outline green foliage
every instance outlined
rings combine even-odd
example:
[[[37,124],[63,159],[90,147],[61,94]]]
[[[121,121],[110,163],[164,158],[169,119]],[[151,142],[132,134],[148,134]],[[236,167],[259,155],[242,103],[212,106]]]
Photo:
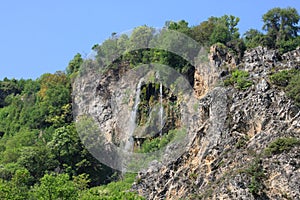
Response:
[[[291,82],[290,81],[294,75],[295,74],[299,72],[296,70],[283,70],[281,71],[271,75],[270,78],[270,79],[272,83],[279,86],[284,87],[289,86],[287,85]]]
[[[124,53],[122,48],[123,46],[124,45],[120,43],[119,39],[115,37],[112,37],[107,40],[106,40],[100,45],[95,45],[93,48],[93,50],[97,52],[96,58],[98,62],[101,66],[105,67],[110,64],[111,64],[111,62],[118,58],[118,57],[120,53]],[[120,38],[125,39],[127,40],[122,40],[125,44],[128,43],[128,37],[124,37],[126,36],[124,35],[125,36]]]
[[[210,40],[211,44],[219,43],[223,43],[223,44],[229,41],[230,41],[231,37],[230,39],[230,33],[228,29],[225,24],[221,23],[220,23],[218,24],[217,24],[215,28],[210,37]]]
[[[294,100],[297,105],[300,106],[300,72],[299,72],[292,77],[290,82],[286,89],[287,93],[287,94],[290,98]]]
[[[300,106],[300,71],[295,69],[290,69],[292,70],[283,70],[274,74],[273,73],[270,77],[271,82],[279,86],[284,87],[285,90],[288,96],[289,97],[294,100],[297,105]]]
[[[90,182],[89,175],[87,174],[81,174],[77,176],[73,176],[72,179],[73,177],[73,181],[78,189],[80,190],[84,190],[88,188]]]
[[[47,200],[65,199],[68,200],[68,199],[73,200],[78,198],[78,189],[74,183],[74,182],[70,181],[69,176],[66,174],[47,174],[41,178],[41,182],[42,183],[35,185],[30,194],[34,199]]]
[[[87,151],[83,145],[75,128],[74,124],[69,124],[71,125],[64,126],[56,129],[53,134],[52,139],[47,145],[47,147],[51,152],[54,157],[54,160],[58,161],[57,167],[58,165],[61,170],[63,170],[71,176],[69,177],[76,175],[85,173],[89,176],[91,185],[97,185],[105,181],[107,175],[108,176],[112,173],[111,169],[103,165],[97,160]]]
[[[213,31],[211,35],[210,36],[210,44],[220,43],[227,44],[228,41],[234,40],[239,38],[239,35],[238,28],[236,27],[240,19],[231,15],[230,16],[226,15],[223,16],[219,18],[218,18]]]
[[[156,151],[161,149],[167,146],[171,141],[182,138],[184,136],[185,132],[185,130],[181,129],[174,129],[176,130],[171,130],[166,134],[164,134],[160,137],[155,138],[151,139],[148,139],[144,142],[139,150],[139,153],[148,153]]]
[[[235,147],[239,149],[245,147],[248,141],[249,141],[249,137],[247,135],[242,137],[237,141],[237,144],[236,142]]]
[[[44,146],[40,146],[36,147],[25,147],[21,149],[20,155],[17,162],[20,166],[24,167],[30,172],[31,176],[35,178],[35,181],[39,180],[45,173],[45,172],[54,170],[58,165],[58,160],[54,159],[54,155],[51,153],[50,149]]]
[[[297,38],[300,28],[298,24],[300,17],[296,9],[288,7],[289,8],[277,8],[270,9],[266,14],[264,14],[262,18],[264,23],[263,30],[267,31],[266,37],[267,41],[267,46],[271,48],[277,48],[282,53],[283,53],[296,47],[296,45],[299,45],[299,40],[294,39]]]
[[[270,155],[279,154],[285,151],[288,151],[295,146],[299,146],[300,144],[300,140],[297,138],[291,137],[287,138],[288,137],[284,138],[278,138],[274,140],[274,141],[270,143],[264,151],[266,155]]]
[[[0,161],[3,163],[7,163],[16,162],[20,154],[21,149],[24,147],[34,145],[36,141],[37,137],[37,131],[21,130],[19,133],[14,135],[10,137],[5,136],[1,141],[0,139],[0,145],[2,144],[5,148],[1,151],[0,152],[1,158],[0,156]]]
[[[228,42],[239,39],[239,34],[237,26],[239,22],[240,18],[230,15],[231,16],[225,15],[219,18],[215,17],[210,17],[208,20],[201,23],[197,26],[192,27],[190,33],[191,37],[192,37],[198,42],[203,45],[211,45],[217,43],[222,43],[226,45],[227,45]]]
[[[259,31],[255,29],[251,29],[245,32],[247,33],[244,34],[244,38],[245,44],[247,48],[254,48],[260,46],[265,46],[264,42],[265,38],[264,34]]]
[[[207,46],[211,44],[210,38],[213,32],[215,27],[218,20],[218,18],[216,17],[211,17],[207,20],[202,22],[198,25],[191,28],[191,34],[193,39],[194,39],[202,45]]]
[[[265,46],[274,49],[278,49],[280,54],[296,49],[300,44],[300,39],[298,35],[300,28],[298,24],[300,17],[296,9],[291,7],[285,8],[278,8],[278,7],[270,10],[262,16],[263,24],[262,30],[267,32],[264,34],[258,30],[254,29],[249,29],[244,35],[244,40],[247,48],[253,48],[259,46]]]
[[[152,39],[153,38],[155,29],[151,27],[144,25],[145,26],[141,26],[134,29],[129,40],[129,50],[133,50],[142,48],[143,49],[148,48],[149,44]]]
[[[22,79],[18,81],[19,80],[13,79],[10,80],[6,78],[2,81],[0,81],[0,108],[1,108],[8,104],[5,101],[7,96],[8,97],[10,95],[14,95],[21,94],[22,91],[24,87],[24,84],[26,81]]]
[[[22,200],[27,200],[29,196],[28,197],[29,186],[28,186],[31,180],[31,178],[28,171],[25,169],[19,169],[18,171],[17,169],[11,180],[12,181],[6,181],[0,178],[0,199]]]
[[[297,36],[297,37],[286,40],[281,40],[277,42],[277,46],[276,48],[280,51],[278,52],[282,54],[287,52],[290,51],[295,50],[296,48],[300,46],[300,36]]]
[[[81,152],[83,147],[81,146],[80,139],[75,129],[74,125],[70,125],[65,127],[65,126],[59,128],[55,130],[52,140],[47,145],[51,150],[60,163],[64,163],[70,165],[75,161],[74,158],[77,158],[79,153]]]
[[[15,163],[7,163],[9,164],[1,165],[0,168],[0,179],[7,180],[5,181],[10,181],[16,172],[18,170],[22,170],[25,168],[22,168],[19,164]]]
[[[185,34],[188,35],[192,34],[191,33],[191,30],[188,25],[188,24],[189,23],[184,20],[180,20],[179,22],[175,22],[171,21],[166,22],[166,27],[171,30],[175,30]]]
[[[66,70],[67,74],[70,75],[78,72],[79,71],[81,66],[83,62],[83,60],[81,56],[81,54],[77,53],[71,61],[70,61]]]
[[[112,200],[116,199],[125,200],[141,200],[145,199],[141,197],[134,193],[129,191],[135,179],[136,175],[137,174],[134,174],[126,173],[123,179],[116,182],[112,182],[106,185],[98,187],[92,188],[90,190],[84,191],[81,195],[81,200],[87,200],[91,199],[100,200]]]
[[[248,79],[249,75],[249,73],[245,71],[236,69],[237,70],[232,71],[230,76],[226,79],[224,80],[224,84],[225,86],[232,85],[236,87],[236,88],[241,90],[245,90],[250,87],[253,83],[252,81]]]
[[[229,49],[229,51],[233,51],[234,55],[236,55],[238,59],[242,59],[242,58],[244,54],[245,49],[246,51],[246,46],[243,40],[244,39],[237,38],[239,39],[233,39],[230,41],[226,43],[226,44]]]
[[[39,109],[41,116],[43,120],[43,126],[51,125],[55,125],[57,127],[64,125],[64,122],[70,123],[72,119],[71,111],[70,107],[65,107],[71,103],[71,90],[70,81],[68,77],[63,73],[58,72],[54,74],[44,74],[39,80],[41,84],[41,88],[38,94],[39,100]],[[66,120],[59,120],[60,117]],[[58,119],[55,118],[58,117]]]
[[[256,157],[249,167],[243,171],[248,175],[251,176],[251,180],[249,185],[248,186],[249,190],[252,194],[257,195],[261,193],[264,187],[263,182],[266,176],[265,177],[264,171],[262,166],[261,161],[259,157]]]

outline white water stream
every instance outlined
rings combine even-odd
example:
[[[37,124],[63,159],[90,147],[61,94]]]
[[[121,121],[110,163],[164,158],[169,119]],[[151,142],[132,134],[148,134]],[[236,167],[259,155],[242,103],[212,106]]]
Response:
[[[141,78],[137,86],[136,90],[136,94],[133,108],[130,115],[128,126],[128,130],[127,137],[125,143],[125,148],[124,146],[125,151],[130,152],[134,151],[133,150],[134,144],[133,135],[137,125],[136,123],[136,119],[138,108],[140,102],[140,98],[141,88],[142,80]]]

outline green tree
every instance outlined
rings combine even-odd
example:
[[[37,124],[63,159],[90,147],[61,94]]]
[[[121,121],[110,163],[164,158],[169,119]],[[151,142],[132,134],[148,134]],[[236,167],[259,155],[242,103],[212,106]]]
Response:
[[[119,51],[118,48],[117,38],[113,37],[111,37],[103,42],[101,45],[95,45],[93,48],[93,50],[97,52],[97,54],[96,58],[99,64],[105,66],[109,65],[113,61],[118,58]]]
[[[262,16],[264,24],[263,26],[263,30],[267,31],[267,45],[272,48],[277,48],[281,50],[281,52],[284,52],[289,49],[287,45],[285,43],[295,39],[298,35],[300,28],[298,24],[300,17],[296,9],[288,7],[289,8],[278,8],[278,7],[270,10],[265,14]]]
[[[236,17],[232,15],[225,15],[221,17],[220,20],[223,24],[225,24],[229,31],[230,37],[231,40],[238,39],[240,35],[239,33],[239,29],[237,28],[238,22],[239,24],[240,18],[238,17]]]
[[[188,22],[187,22],[184,20],[180,20],[179,22],[167,21],[165,25],[168,29],[178,31],[185,34],[190,36],[191,34],[191,30],[189,26],[188,27]]]
[[[221,43],[226,44],[229,40],[230,42],[230,33],[228,29],[228,27],[226,27],[226,25],[222,23],[218,23],[215,27],[214,30],[211,35],[209,41],[210,39],[210,44]]]
[[[259,31],[255,29],[251,29],[245,32],[247,33],[244,34],[244,38],[245,44],[247,48],[254,48],[261,45],[261,46],[265,46],[265,42],[264,41],[265,39],[264,34]]]
[[[30,146],[32,147],[26,147],[22,148],[20,156],[18,159],[17,163],[21,166],[25,167],[30,173],[31,175],[35,180],[36,181],[40,179],[44,175],[46,171],[53,171],[58,165],[58,161],[54,159],[54,156],[48,148],[42,146],[36,147]]]
[[[80,154],[83,149],[82,144],[81,146],[80,139],[76,131],[74,125],[67,125],[69,126],[64,126],[59,128],[55,130],[52,141],[47,144],[49,145],[47,145],[51,150],[61,165],[63,168],[63,164],[67,164],[69,166],[74,166],[82,159]]]
[[[91,155],[83,145],[75,128],[75,124],[72,124],[55,129],[52,139],[47,145],[54,157],[54,160],[58,160],[57,167],[62,171],[69,173],[70,177],[79,175],[85,173],[89,176],[91,181],[89,185],[97,185],[102,183],[106,181],[108,175],[112,173],[111,169],[102,165],[102,164]]]
[[[208,20],[204,21],[198,25],[191,28],[191,37],[201,44],[205,46],[210,44],[210,36],[211,36],[213,32],[215,27],[218,20],[218,18],[214,17],[210,17]]]
[[[31,179],[29,172],[25,169],[21,169],[16,171],[11,181],[5,181],[1,179],[0,180],[0,199],[11,200],[27,200],[29,196],[28,197],[29,186]]]
[[[6,101],[5,101],[7,96],[8,97],[10,95],[16,95],[21,93],[24,87],[24,83],[25,81],[21,79],[20,81],[19,81],[15,79],[8,79],[6,78],[2,81],[0,81],[0,108],[5,107],[3,106],[8,105]]]
[[[287,95],[294,100],[297,105],[300,106],[300,72],[299,72],[292,77],[290,82],[286,89],[287,91]]]
[[[77,53],[71,61],[70,61],[66,70],[68,75],[70,75],[79,71],[80,67],[83,62],[83,60],[81,56],[81,54]]]
[[[239,22],[240,19],[237,17],[230,15],[231,16],[225,15],[219,18],[218,18],[214,29],[211,35],[210,36],[210,44],[221,43],[225,44],[230,41],[238,39],[240,34],[239,34],[237,26]]]
[[[71,86],[70,79],[64,73],[60,72],[56,72],[55,74],[46,74],[42,75],[39,81],[41,85],[40,91],[38,93],[38,100],[39,100],[38,104],[39,108],[37,108],[39,113],[40,118],[42,127],[37,128],[43,128],[52,125],[56,127],[62,126],[66,123],[70,123],[72,120],[71,107],[66,105],[71,104]],[[65,117],[63,121],[59,120],[62,116]]]
[[[138,49],[148,47],[154,35],[155,29],[151,27],[144,25],[145,26],[140,26],[134,29],[130,37],[129,42],[129,50],[134,49]]]
[[[127,44],[127,48],[126,53],[122,58],[123,61],[125,61],[129,62],[131,67],[135,67],[137,65],[141,63],[148,63],[150,59],[149,58],[152,53],[148,48],[150,43],[154,36],[155,29],[151,27],[144,25],[145,26],[140,26],[134,29],[131,34],[129,40],[127,41],[123,39],[123,44],[125,45],[118,46],[122,47]]]
[[[74,182],[70,181],[69,175],[67,174],[46,174],[45,176],[40,179],[41,183],[34,186],[34,187],[31,192],[31,196],[35,199],[44,200],[55,200],[60,199],[69,200],[73,200],[78,198],[78,190]]]

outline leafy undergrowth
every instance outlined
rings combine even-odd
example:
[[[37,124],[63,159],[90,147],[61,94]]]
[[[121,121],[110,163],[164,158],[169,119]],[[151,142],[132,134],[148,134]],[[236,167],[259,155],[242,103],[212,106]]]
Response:
[[[250,79],[249,81],[249,73],[245,71],[236,69],[237,70],[232,71],[230,76],[226,79],[224,81],[224,85],[227,86],[231,85],[235,87],[240,90],[245,90],[250,87],[253,83]]]
[[[296,105],[300,106],[300,71],[295,69],[290,69],[292,70],[283,70],[279,72],[272,74],[270,77],[271,82],[276,85],[282,87],[285,91],[288,97],[295,101]]]
[[[184,129],[174,129],[176,130],[171,130],[166,134],[165,134],[160,137],[155,138],[151,139],[148,139],[143,143],[138,151],[140,153],[148,153],[156,151],[161,149],[165,147],[171,142],[175,140],[179,140],[183,138],[186,132]]]
[[[269,144],[265,150],[264,151],[266,155],[270,155],[279,154],[285,151],[289,151],[292,148],[297,145],[300,145],[300,140],[298,138],[290,137],[288,138],[278,138]]]
[[[112,182],[106,185],[95,187],[88,190],[81,194],[80,200],[84,200],[135,200],[144,200],[144,198],[140,196],[133,192],[130,192],[130,189],[135,179],[136,175],[136,174],[127,173],[126,175],[125,173],[123,180],[115,181],[117,182]]]

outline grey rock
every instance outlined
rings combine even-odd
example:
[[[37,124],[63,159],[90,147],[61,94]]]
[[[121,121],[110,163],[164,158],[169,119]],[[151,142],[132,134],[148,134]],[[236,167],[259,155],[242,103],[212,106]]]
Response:
[[[190,141],[184,153],[176,159],[163,164],[154,160],[149,167],[139,172],[136,180],[131,189],[148,199],[259,199],[299,199],[300,193],[300,186],[299,182],[300,176],[300,146],[295,146],[289,151],[269,156],[264,155],[265,148],[278,137],[294,137],[299,138],[300,130],[300,109],[286,96],[284,92],[268,82],[268,77],[274,67],[281,69],[298,68],[300,61],[300,49],[285,54],[280,56],[276,50],[270,50],[263,47],[259,47],[246,51],[243,57],[240,61],[224,49],[212,47],[209,59],[211,63],[210,67],[204,67],[210,63],[202,63],[196,66],[194,77],[195,81],[194,90],[198,102],[191,102],[186,107],[193,107],[194,103],[199,105],[193,115],[189,117],[190,123],[189,131]],[[87,78],[75,85],[75,91],[84,88],[84,97],[76,97],[79,113],[88,111],[96,116],[101,128],[108,138],[116,143],[121,142],[120,133],[123,127],[117,127],[117,121],[127,114],[126,111],[134,99],[129,98],[127,103],[120,103],[126,98],[122,92],[116,93],[119,89],[134,88],[133,83],[122,81],[122,76],[126,73],[127,67],[113,70],[104,76],[97,76],[92,73],[87,73]],[[216,85],[227,73],[224,67],[229,70],[238,67],[249,72],[254,85],[246,90],[241,91],[231,87],[216,87]],[[250,186],[257,183],[253,181],[254,174],[252,166],[256,163],[256,157],[260,158],[259,166],[264,175],[259,180],[259,190],[257,194],[251,193]],[[178,146],[174,145],[167,150],[171,153]],[[112,117],[112,113],[119,113],[118,117]],[[118,88],[113,87],[118,82]],[[96,92],[93,88],[97,88]]]
[[[257,194],[251,193],[250,188],[252,176],[247,172],[253,164],[256,156],[260,154],[263,155],[264,150],[271,142],[280,137],[299,137],[300,131],[299,127],[300,117],[299,108],[292,103],[283,92],[274,87],[266,79],[273,66],[278,66],[282,68],[292,68],[300,57],[299,50],[290,53],[280,57],[276,51],[260,47],[245,53],[242,63],[252,78],[255,86],[245,91],[241,91],[231,88],[226,89],[215,87],[210,88],[203,99],[199,99],[199,117],[193,117],[199,122],[192,127],[194,138],[193,142],[186,152],[176,162],[172,162],[160,169],[158,173],[140,173],[139,177],[141,181],[133,186],[134,190],[148,199],[263,199],[299,199],[300,193],[300,184],[296,181],[300,179],[299,163],[300,147],[294,147],[291,151],[269,157],[262,156],[260,165],[266,177],[260,180],[261,188]],[[223,65],[217,62],[217,67]]]

